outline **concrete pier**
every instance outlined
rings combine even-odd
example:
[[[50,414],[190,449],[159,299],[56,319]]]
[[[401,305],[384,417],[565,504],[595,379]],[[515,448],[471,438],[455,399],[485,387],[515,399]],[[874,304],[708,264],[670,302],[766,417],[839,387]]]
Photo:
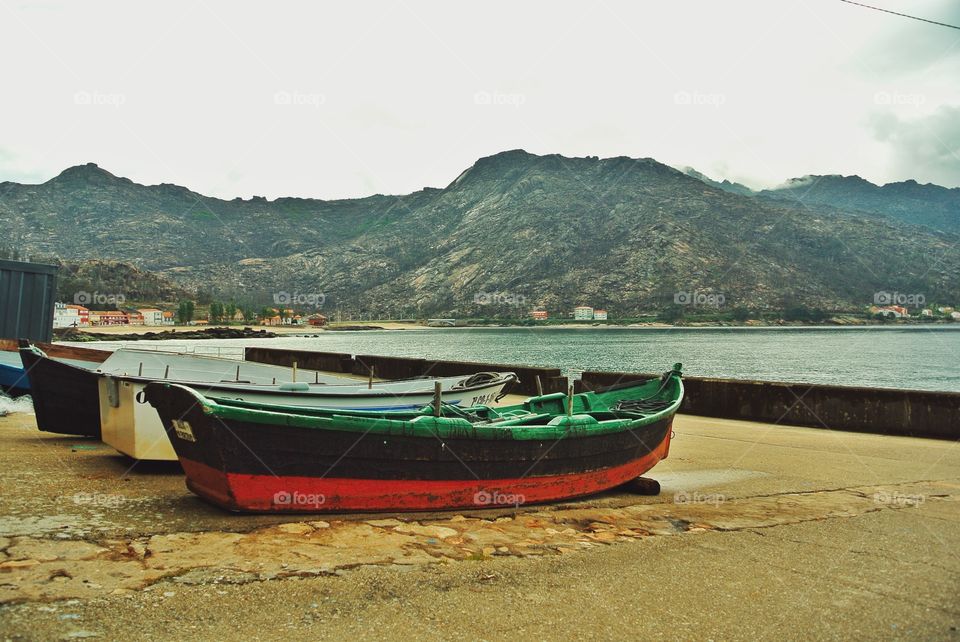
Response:
[[[670,457],[650,472],[663,485],[660,497],[646,497],[616,492],[558,505],[410,515],[235,516],[209,506],[188,492],[177,466],[135,465],[99,442],[38,432],[29,413],[0,417],[0,633],[4,639],[165,639],[176,629],[198,639],[501,639],[797,639],[959,638],[960,611],[960,450],[955,442],[823,430],[679,415]]]
[[[960,393],[955,392],[876,388],[684,376],[685,395],[682,410],[687,413],[705,416],[740,419],[841,430],[956,440],[960,438]],[[626,382],[654,378],[659,375],[630,373],[585,371],[576,383],[578,392]]]

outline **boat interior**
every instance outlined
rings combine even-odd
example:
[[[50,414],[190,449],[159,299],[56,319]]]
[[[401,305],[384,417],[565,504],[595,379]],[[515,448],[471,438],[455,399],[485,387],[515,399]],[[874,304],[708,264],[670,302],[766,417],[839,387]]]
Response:
[[[557,425],[572,416],[583,422],[594,422],[642,419],[666,410],[674,403],[674,397],[659,380],[618,387],[617,394],[588,392],[573,395],[572,404],[566,393],[553,393],[532,397],[518,405],[498,407],[484,405],[465,407],[442,403],[439,417],[466,419],[472,424],[494,424],[505,427],[512,426]],[[268,412],[282,413],[313,417],[331,417],[344,414],[342,410],[283,405],[273,405],[211,396],[206,399],[218,405]],[[430,404],[418,410],[408,411],[350,411],[349,416],[371,419],[386,419],[400,421],[414,421],[435,416],[434,406]]]

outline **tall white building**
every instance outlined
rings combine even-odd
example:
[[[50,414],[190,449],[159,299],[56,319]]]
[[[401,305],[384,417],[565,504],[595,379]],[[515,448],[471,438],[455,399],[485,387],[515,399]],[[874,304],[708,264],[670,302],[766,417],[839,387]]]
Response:
[[[593,320],[594,316],[594,311],[592,307],[588,306],[578,306],[574,308],[574,320]]]
[[[82,306],[59,303],[55,303],[54,307],[53,328],[59,328],[76,327],[88,325],[88,310]]]

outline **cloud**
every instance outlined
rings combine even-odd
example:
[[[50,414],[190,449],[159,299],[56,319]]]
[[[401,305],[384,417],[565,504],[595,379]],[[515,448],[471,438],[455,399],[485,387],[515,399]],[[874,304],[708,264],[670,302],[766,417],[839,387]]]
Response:
[[[84,5],[67,1],[41,0],[57,17],[14,2],[0,24],[0,58],[18,62],[4,69],[3,117],[0,126],[0,181],[35,182],[53,177],[67,167],[92,161],[113,173],[144,184],[176,183],[213,197],[306,196],[325,198],[409,193],[427,185],[441,188],[479,158],[516,147],[543,154],[648,157],[761,188],[804,174],[858,174],[876,182],[934,178],[906,165],[896,173],[886,151],[895,144],[896,118],[880,143],[871,126],[871,112],[889,110],[908,120],[960,101],[960,32],[839,2],[682,2],[516,3],[507,22],[498,12],[457,10],[423,1],[286,5],[273,16],[284,30],[264,30],[262,11],[226,0],[206,0],[201,11],[126,3]],[[867,0],[873,4],[949,23],[960,18],[958,0]],[[950,165],[934,172],[940,180],[952,181]],[[168,47],[170,34],[178,34],[178,46]]]
[[[886,75],[927,73],[932,67],[943,66],[943,72],[957,69],[960,64],[959,32],[953,29],[900,17],[875,12],[860,15],[865,27],[871,27],[877,29],[877,38],[865,47],[857,62],[868,71]],[[885,8],[902,11],[912,15],[952,25],[960,25],[960,4],[952,0],[939,0],[935,2],[918,2],[907,5],[893,6],[897,3],[886,3]]]
[[[949,187],[960,187],[960,106],[943,105],[930,114],[912,119],[902,119],[891,111],[873,114],[870,124],[875,139],[889,146],[895,173],[913,175]]]

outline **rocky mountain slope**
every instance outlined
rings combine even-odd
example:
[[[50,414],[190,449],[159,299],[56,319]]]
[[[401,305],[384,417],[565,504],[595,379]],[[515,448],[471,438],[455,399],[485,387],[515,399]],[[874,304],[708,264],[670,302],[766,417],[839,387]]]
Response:
[[[172,279],[183,287],[208,289],[213,295],[266,303],[278,296],[329,309],[421,315],[510,315],[540,305],[558,313],[581,303],[607,308],[619,316],[663,309],[701,294],[722,294],[723,305],[774,310],[793,304],[832,309],[859,308],[881,290],[924,294],[928,300],[960,301],[960,262],[956,249],[958,235],[832,208],[812,211],[786,200],[752,197],[721,190],[651,159],[539,156],[516,150],[481,159],[444,189],[427,189],[411,194],[336,201],[305,199],[219,200],[173,185],[142,186],[91,165],[71,168],[42,185],[0,184],[0,220],[12,244],[33,254],[72,260],[99,258],[125,261]]]
[[[197,293],[181,286],[160,274],[140,269],[126,262],[108,260],[93,259],[82,261],[54,261],[60,268],[57,281],[57,294],[60,301],[83,303],[89,306],[97,300],[118,293],[123,295],[126,302],[150,302],[154,303],[173,302],[195,297]]]
[[[960,232],[960,188],[949,189],[938,185],[928,184],[923,185],[911,180],[878,186],[858,176],[812,175],[790,180],[785,186],[760,192],[759,196],[795,201],[799,200],[810,206],[824,205],[846,210],[879,214],[907,223],[926,226],[935,230]]]
[[[726,180],[717,181],[688,166],[681,171],[713,187],[741,195],[780,200],[795,205],[819,210],[825,208],[858,213],[879,215],[910,224],[921,225],[939,231],[960,232],[960,188],[951,189],[932,184],[920,184],[913,180],[891,183],[879,186],[858,176],[812,175],[791,179],[781,186],[757,192],[744,185]]]
[[[741,195],[750,196],[755,195],[755,191],[745,185],[725,179],[718,181],[711,178],[691,167],[686,167],[681,169],[682,172],[707,184],[725,191]]]

